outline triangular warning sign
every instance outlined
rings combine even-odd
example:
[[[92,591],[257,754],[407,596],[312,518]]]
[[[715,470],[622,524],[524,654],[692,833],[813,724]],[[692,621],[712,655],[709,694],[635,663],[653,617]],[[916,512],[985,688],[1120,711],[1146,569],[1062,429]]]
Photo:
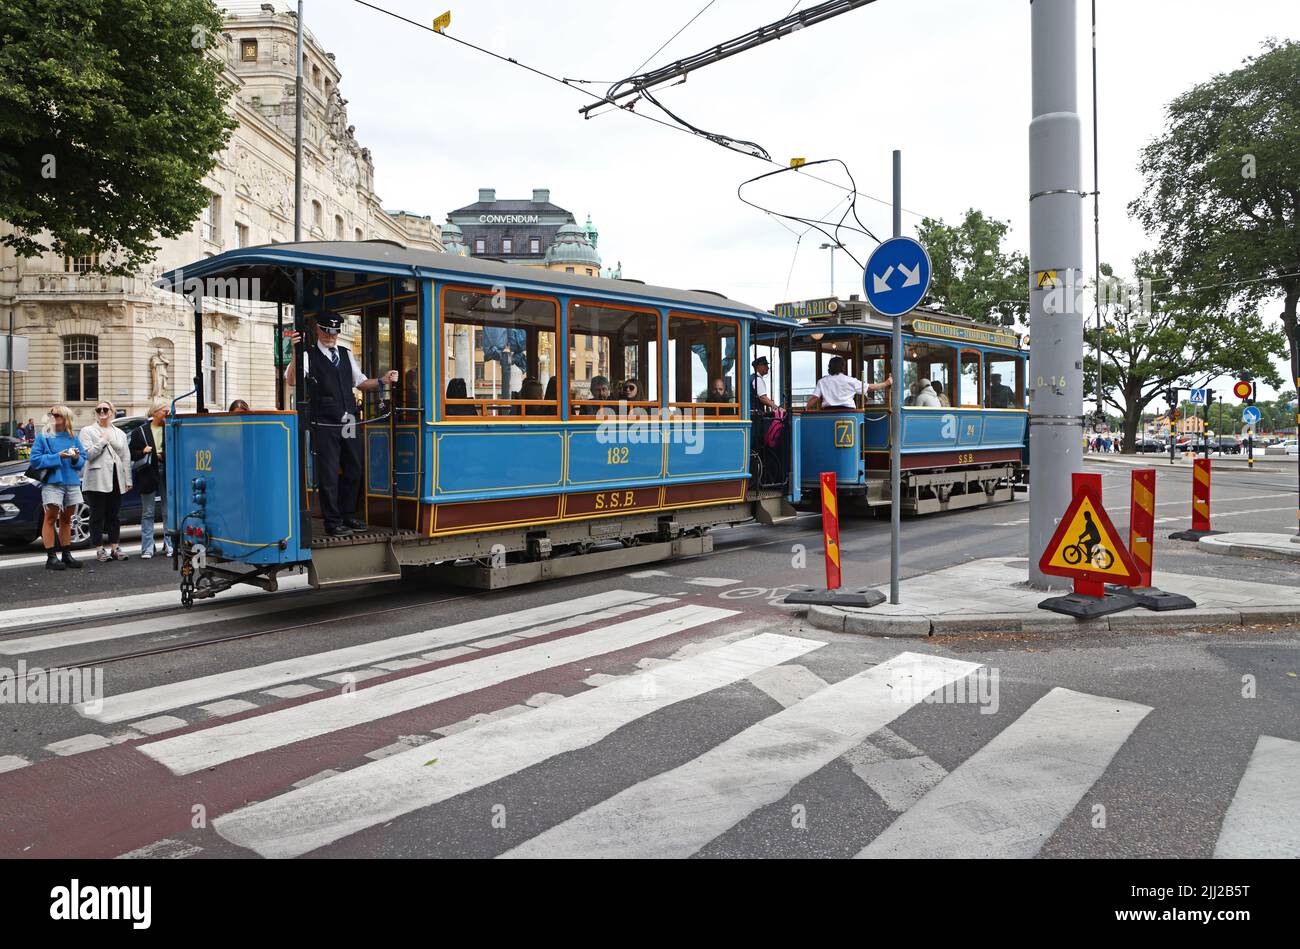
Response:
[[[1042,573],[1070,577],[1076,579],[1108,582],[1120,585],[1137,586],[1141,581],[1137,566],[1095,494],[1087,490],[1077,492],[1045,550],[1039,564]]]

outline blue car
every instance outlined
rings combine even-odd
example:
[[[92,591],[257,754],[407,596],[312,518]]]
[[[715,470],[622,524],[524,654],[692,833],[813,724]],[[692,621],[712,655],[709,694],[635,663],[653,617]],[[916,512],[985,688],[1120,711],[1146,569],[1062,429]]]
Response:
[[[24,461],[0,463],[0,546],[7,548],[21,548],[35,543],[40,540],[43,518],[43,511],[40,496],[42,484],[24,476],[30,462]],[[89,539],[89,508],[84,502],[75,509],[72,521],[72,538],[74,547],[82,545]],[[122,524],[139,523],[141,518],[141,503],[137,492],[133,489],[123,497],[120,517]],[[145,417],[123,417],[113,423],[128,435],[147,421]]]

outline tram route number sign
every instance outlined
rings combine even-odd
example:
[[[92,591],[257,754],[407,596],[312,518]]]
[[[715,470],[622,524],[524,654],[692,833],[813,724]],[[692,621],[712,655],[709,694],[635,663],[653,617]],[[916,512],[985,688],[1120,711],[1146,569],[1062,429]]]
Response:
[[[1039,567],[1043,573],[1076,579],[1108,582],[1128,586],[1137,586],[1141,583],[1140,571],[1102,505],[1100,495],[1085,486],[1077,492],[1040,559]]]

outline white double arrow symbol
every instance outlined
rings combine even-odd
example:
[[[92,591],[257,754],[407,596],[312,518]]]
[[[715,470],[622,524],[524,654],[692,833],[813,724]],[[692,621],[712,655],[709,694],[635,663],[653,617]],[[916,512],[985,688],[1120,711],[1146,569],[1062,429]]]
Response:
[[[874,292],[879,293],[887,292],[893,289],[888,283],[889,278],[893,275],[895,268],[891,265],[882,275],[873,273]],[[920,284],[920,264],[915,265],[911,270],[901,263],[896,268],[907,276],[900,288],[906,288]]]

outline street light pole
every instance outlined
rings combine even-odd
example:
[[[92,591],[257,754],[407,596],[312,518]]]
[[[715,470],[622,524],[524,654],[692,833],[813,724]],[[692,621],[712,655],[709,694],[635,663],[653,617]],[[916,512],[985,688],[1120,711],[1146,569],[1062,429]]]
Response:
[[[835,298],[834,258],[835,253],[838,249],[837,245],[829,243],[824,243],[820,245],[820,249],[830,251],[830,276],[831,284],[830,297]]]
[[[1033,345],[1030,356],[1031,413],[1029,423],[1031,478],[1028,548],[1031,586],[1042,589],[1067,588],[1070,581],[1044,574],[1037,565],[1072,497],[1072,475],[1081,469],[1083,437],[1083,321],[1078,294],[1082,268],[1082,214],[1081,121],[1077,111],[1077,0],[1033,0],[1031,7],[1032,87],[1032,120],[1030,126],[1030,322]]]

